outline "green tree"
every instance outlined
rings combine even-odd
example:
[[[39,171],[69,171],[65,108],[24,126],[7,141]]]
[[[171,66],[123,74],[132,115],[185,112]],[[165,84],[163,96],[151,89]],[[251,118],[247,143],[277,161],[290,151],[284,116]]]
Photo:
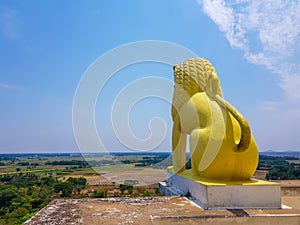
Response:
[[[9,216],[13,218],[19,218],[23,217],[30,212],[25,208],[20,207],[20,208],[15,209]]]
[[[61,192],[62,192],[61,196],[64,197],[70,197],[72,193],[73,189],[73,187],[71,183],[67,182],[60,182],[54,185],[54,192],[58,193]]]
[[[72,183],[74,185],[78,185],[85,186],[87,182],[88,181],[84,178],[83,177],[77,178],[75,178],[71,177],[67,179],[67,182]]]
[[[101,189],[97,191],[93,194],[94,199],[95,198],[106,198],[107,196],[107,190],[105,189]]]
[[[150,192],[145,190],[143,193],[143,197],[147,197],[151,196]]]
[[[12,185],[1,185],[0,192],[0,212],[4,209],[8,208],[11,204],[12,200],[17,197],[18,197],[18,191],[16,187]]]

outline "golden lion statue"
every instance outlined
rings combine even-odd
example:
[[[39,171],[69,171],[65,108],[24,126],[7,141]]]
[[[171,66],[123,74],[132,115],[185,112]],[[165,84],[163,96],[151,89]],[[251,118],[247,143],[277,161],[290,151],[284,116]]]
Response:
[[[247,121],[234,107],[222,98],[222,92],[219,79],[217,75],[216,71],[209,61],[201,58],[193,58],[185,61],[182,64],[173,66],[174,72],[174,78],[175,82],[172,106],[172,117],[173,121],[172,140],[172,150],[173,164],[172,171],[178,173],[185,171],[186,157],[186,143],[187,135],[189,135],[191,169],[193,174],[201,177],[222,180],[249,180],[254,173],[258,163],[258,152],[256,144]]]

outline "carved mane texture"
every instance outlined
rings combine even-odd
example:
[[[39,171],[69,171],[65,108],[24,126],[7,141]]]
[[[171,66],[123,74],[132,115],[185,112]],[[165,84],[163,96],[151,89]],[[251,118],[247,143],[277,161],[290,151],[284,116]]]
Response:
[[[217,75],[216,71],[209,61],[202,58],[193,58],[187,60],[180,64],[173,67],[174,71],[174,83],[175,81],[172,103],[172,119],[174,120],[183,104],[190,99],[190,97],[199,92],[206,92],[207,83],[209,78],[212,74]],[[220,84],[217,91],[220,96],[222,95]]]

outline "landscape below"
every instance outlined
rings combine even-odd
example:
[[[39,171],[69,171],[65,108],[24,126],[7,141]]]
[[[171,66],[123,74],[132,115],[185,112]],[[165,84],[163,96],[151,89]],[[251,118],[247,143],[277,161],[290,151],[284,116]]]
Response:
[[[93,153],[80,155],[72,153],[56,154],[0,154],[0,224],[22,224],[50,202],[54,199],[83,198],[134,197],[150,197],[161,196],[158,189],[158,182],[165,180],[166,168],[172,164],[171,153],[160,152],[153,153],[121,153],[99,154]],[[271,152],[260,153],[260,159],[258,167],[254,177],[259,179],[268,180],[276,180],[281,183],[283,199],[283,202],[299,209],[300,205],[299,199],[292,197],[299,195],[300,183],[300,152],[287,152],[279,153]],[[190,168],[190,162],[188,161],[186,167]]]

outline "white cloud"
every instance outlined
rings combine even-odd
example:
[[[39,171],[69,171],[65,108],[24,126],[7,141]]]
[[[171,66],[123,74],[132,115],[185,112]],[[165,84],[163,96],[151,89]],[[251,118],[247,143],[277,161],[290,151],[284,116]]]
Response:
[[[286,92],[289,97],[289,100],[293,103],[300,103],[300,76],[297,76],[290,75],[282,77],[282,80],[280,85]]]
[[[12,87],[11,86],[7,84],[1,83],[0,82],[0,86],[1,90],[3,87],[3,89],[8,88]]]
[[[19,86],[14,84],[0,83],[0,90],[3,89],[12,89],[16,90],[23,89]]]
[[[258,104],[257,109],[250,114],[249,119],[260,150],[274,149],[275,150],[300,149],[300,143],[296,136],[300,131],[300,64],[299,60],[300,54],[300,0],[272,0],[264,1],[242,0],[198,0],[198,3],[203,6],[203,11],[212,19],[223,33],[232,47],[237,48],[243,51],[245,59],[250,63],[264,66],[274,73],[279,75],[280,79],[279,86],[286,92],[287,100],[280,102],[272,101],[268,101]]]
[[[225,33],[226,37],[231,45],[231,46],[243,49],[245,49],[246,45],[244,42],[246,42],[246,39],[244,37],[244,32],[239,25],[239,23],[234,22],[240,18],[236,18],[232,8],[226,6],[225,1],[221,0],[209,1],[211,0],[204,0],[202,1],[197,1],[201,3],[203,2],[203,9],[206,14],[218,25],[220,30]]]
[[[300,99],[300,69],[299,62],[294,62],[300,51],[300,0],[274,0],[264,1],[242,0],[198,0],[198,3],[202,5],[204,12],[216,23],[219,28],[225,35],[231,46],[243,50],[245,58],[251,63],[256,64],[263,65],[271,71],[280,75],[281,79],[280,87],[284,89],[290,101],[299,101]],[[259,50],[256,46],[260,46]]]
[[[279,102],[273,101],[266,101],[262,103],[260,107],[262,110],[270,112],[275,111],[279,109],[280,109],[281,105]]]

